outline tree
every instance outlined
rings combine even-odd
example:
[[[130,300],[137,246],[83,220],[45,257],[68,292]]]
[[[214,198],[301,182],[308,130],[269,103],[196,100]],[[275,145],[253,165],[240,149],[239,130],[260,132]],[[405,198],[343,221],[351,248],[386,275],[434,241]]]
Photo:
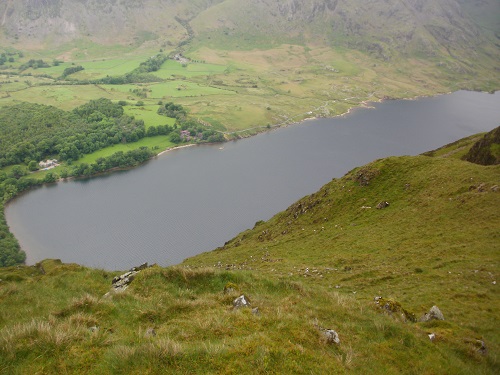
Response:
[[[54,173],[50,172],[48,172],[44,178],[44,182],[47,183],[52,183],[56,181],[57,177]]]
[[[16,165],[12,168],[11,173],[11,174],[14,178],[18,179],[26,174],[26,172],[21,166],[17,165]]]
[[[147,129],[146,136],[149,137],[150,137],[158,135],[158,130],[155,126],[151,126]]]
[[[39,169],[38,167],[38,163],[35,161],[33,160],[28,163],[28,169],[31,171],[35,171]]]
[[[176,133],[172,133],[170,136],[170,141],[174,143],[179,143],[181,142],[181,138],[179,133],[178,135],[177,131]]]

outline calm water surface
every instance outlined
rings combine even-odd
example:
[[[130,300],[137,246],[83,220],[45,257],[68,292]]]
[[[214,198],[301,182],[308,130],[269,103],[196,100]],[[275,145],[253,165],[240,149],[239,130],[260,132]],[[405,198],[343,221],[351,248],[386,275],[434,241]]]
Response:
[[[39,188],[13,201],[6,209],[8,223],[27,254],[27,263],[31,264],[46,258],[59,258],[63,260],[106,269],[126,269],[144,262],[166,265],[178,263],[188,257],[216,248],[240,232],[253,226],[256,221],[268,219],[303,196],[314,192],[334,177],[340,177],[352,168],[365,164],[375,159],[392,155],[415,155],[478,132],[491,130],[500,124],[500,93],[490,94],[460,91],[452,94],[412,101],[391,101],[374,104],[375,109],[356,109],[347,117],[313,120],[246,139],[219,145],[203,145],[169,152],[136,169],[85,180],[72,181]]]

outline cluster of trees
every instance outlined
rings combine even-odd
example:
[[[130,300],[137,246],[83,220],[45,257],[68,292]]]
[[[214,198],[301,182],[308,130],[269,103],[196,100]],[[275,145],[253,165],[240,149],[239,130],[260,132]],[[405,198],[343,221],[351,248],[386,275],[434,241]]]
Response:
[[[133,88],[135,89],[130,89],[130,93],[131,92],[137,96],[144,99],[148,97],[148,93],[151,92],[151,89],[147,88]]]
[[[12,55],[10,56],[6,53],[5,52],[0,54],[0,66],[5,64],[7,62],[14,62],[15,60],[13,56]]]
[[[148,73],[139,73],[134,71],[120,76],[107,76],[97,80],[87,81],[79,81],[80,84],[104,84],[117,85],[133,83],[142,83],[161,82],[162,79],[152,74]]]
[[[31,68],[35,69],[42,68],[46,68],[51,66],[43,60],[41,59],[34,60],[36,59],[31,59],[26,63],[21,65],[19,68],[20,71],[27,70],[25,69]]]
[[[97,100],[93,100],[75,109],[71,112],[66,112],[53,107],[36,104],[24,103],[9,107],[4,107],[0,114],[0,168],[5,166],[23,163],[28,164],[32,161],[39,161],[45,158],[54,156],[60,160],[71,162],[78,159],[81,155],[90,153],[113,144],[137,141],[146,135],[144,122],[125,115],[122,106],[114,103],[107,99],[102,98]]]
[[[69,75],[76,73],[76,72],[84,70],[84,68],[80,65],[76,66],[69,67],[64,69],[62,76],[62,78],[66,78]]]
[[[4,215],[4,208],[2,203],[0,203],[0,267],[12,266],[17,264],[24,263],[26,258],[26,254],[21,250],[19,245],[17,241],[13,235],[9,231]]]
[[[139,67],[134,70],[135,73],[148,73],[158,71],[166,60],[167,60],[167,56],[163,54],[157,54],[156,56],[152,56],[147,60],[141,63]]]
[[[119,151],[108,157],[97,159],[95,163],[89,164],[84,163],[72,166],[72,168],[68,171],[65,169],[60,177],[64,178],[69,177],[90,176],[94,174],[99,173],[115,168],[128,168],[136,166],[145,162],[156,154],[147,147],[141,147],[141,148],[125,152]]]
[[[173,103],[174,102],[169,102],[162,105],[161,104],[157,112],[159,114],[164,115],[171,118],[174,118],[181,122],[185,120],[187,115],[187,111],[184,109],[182,105]]]
[[[0,170],[0,267],[4,267],[11,266],[25,262],[26,257],[25,253],[21,250],[18,242],[9,230],[4,214],[4,203],[22,191],[36,184],[41,184],[41,182],[23,177],[26,173],[21,167],[14,167],[8,174]]]
[[[156,126],[149,126],[146,132],[146,136],[149,137],[160,135],[167,135],[171,133],[174,129],[174,128],[168,125],[160,125]]]
[[[211,129],[207,129],[203,127],[199,124],[195,122],[190,121],[182,124],[180,129],[175,130],[170,137],[171,142],[175,143],[188,142],[195,142],[202,143],[207,142],[211,143],[224,142],[225,140],[224,135],[221,133]]]
[[[92,100],[87,103],[80,106],[74,109],[73,112],[83,119],[94,122],[97,117],[105,117],[118,118],[124,115],[124,111],[123,106],[119,103],[113,103],[110,99],[101,98],[96,100]]]
[[[166,104],[161,103],[157,113],[176,119],[176,123],[172,129],[166,134],[171,133],[170,139],[172,143],[191,142],[208,142],[213,143],[226,141],[223,134],[212,129],[208,129],[196,121],[188,118],[187,111],[182,105],[171,102],[164,103]],[[160,132],[160,129],[158,129],[158,134],[165,134]],[[149,128],[147,133],[149,133],[151,128]],[[168,131],[168,125],[166,130]]]

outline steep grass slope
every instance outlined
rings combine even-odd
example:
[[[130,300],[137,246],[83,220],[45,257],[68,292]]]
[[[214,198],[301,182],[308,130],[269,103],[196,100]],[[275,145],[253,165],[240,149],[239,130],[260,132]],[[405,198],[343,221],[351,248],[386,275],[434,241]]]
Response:
[[[153,267],[140,271],[125,292],[103,297],[110,287],[113,273],[50,261],[35,266],[0,269],[0,372],[5,373],[214,373],[415,373],[494,374],[500,370],[498,355],[500,348],[497,281],[500,249],[498,240],[500,192],[500,166],[482,166],[443,156],[472,143],[469,139],[428,156],[386,158],[353,170],[341,179],[333,180],[318,192],[301,200],[267,222],[262,222],[228,242],[223,248],[187,260],[180,266],[167,268]],[[436,304],[445,316],[443,321],[413,322]],[[249,298],[252,308],[233,309],[233,300],[243,293]],[[323,330],[331,328],[338,332],[341,344],[327,343]],[[374,303],[374,296],[384,297],[386,309]],[[385,208],[377,209],[379,202],[388,202]]]

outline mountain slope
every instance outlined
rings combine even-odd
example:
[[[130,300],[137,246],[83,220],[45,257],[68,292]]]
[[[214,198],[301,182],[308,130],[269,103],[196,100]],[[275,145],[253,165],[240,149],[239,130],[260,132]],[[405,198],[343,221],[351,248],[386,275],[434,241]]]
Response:
[[[184,261],[189,266],[216,266],[227,269],[248,269],[284,280],[305,280],[309,283],[339,290],[349,294],[355,293],[357,300],[368,301],[379,295],[394,298],[412,311],[423,311],[428,304],[437,304],[456,323],[470,328],[493,345],[493,351],[500,349],[500,338],[495,327],[500,321],[495,311],[500,304],[496,290],[500,249],[498,238],[500,195],[500,169],[499,165],[485,167],[451,158],[418,156],[383,159],[353,170],[345,176],[326,185],[318,192],[301,200],[267,222],[256,223],[255,227],[227,242],[223,248]],[[384,208],[376,208],[382,202],[390,203]],[[476,320],[478,311],[481,311],[481,324]]]
[[[267,222],[260,222],[219,249],[187,260],[179,266],[166,268],[154,266],[139,272],[126,291],[105,296],[116,273],[47,261],[31,267],[0,268],[0,371],[7,373],[74,373],[107,374],[122,372],[148,374],[159,373],[370,373],[379,374],[424,373],[493,374],[500,368],[497,354],[500,348],[497,283],[500,251],[498,238],[500,193],[500,166],[482,166],[443,156],[456,149],[471,147],[477,137],[471,137],[434,152],[438,156],[396,157],[377,160],[325,185],[320,191],[299,201]],[[444,314],[445,319],[415,322],[434,305]],[[233,301],[244,293],[253,308],[233,308]],[[328,343],[324,329],[334,329],[340,337],[340,344]],[[373,302],[376,295],[384,298],[383,305]]]
[[[166,0],[159,1],[145,0],[105,0],[101,1],[93,0],[30,0],[22,2],[8,1],[0,3],[1,26],[7,39],[18,45],[34,48],[53,47],[87,37],[98,44],[134,44],[138,45],[153,40],[158,40],[162,43],[177,43],[186,37],[186,30],[175,18],[191,18],[213,2],[201,0],[186,1]]]
[[[463,58],[482,52],[483,47],[493,52],[493,46],[484,34],[483,21],[487,19],[487,14],[480,4],[462,6],[458,0],[424,0],[384,1],[308,0],[304,1],[292,0],[273,1],[259,0],[250,2],[242,0],[185,1],[165,0],[160,1],[144,0],[137,1],[123,0],[30,0],[25,2],[6,1],[0,4],[1,26],[9,40],[16,40],[22,44],[46,43],[59,44],[80,38],[89,38],[99,43],[139,43],[151,40],[162,43],[177,43],[187,36],[186,23],[190,21],[195,35],[205,42],[210,37],[222,46],[234,44],[230,36],[243,46],[253,47],[256,39],[269,38],[271,42],[296,41],[342,46],[369,51],[385,59],[391,58],[394,53],[439,56],[444,53]]]

